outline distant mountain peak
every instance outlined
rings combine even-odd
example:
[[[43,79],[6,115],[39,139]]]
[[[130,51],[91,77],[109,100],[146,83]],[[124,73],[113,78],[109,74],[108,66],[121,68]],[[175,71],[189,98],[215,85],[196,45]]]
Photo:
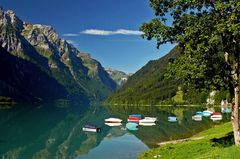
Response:
[[[123,84],[125,84],[128,79],[130,76],[130,74],[124,73],[126,72],[121,71],[111,68],[105,68],[105,69],[113,80],[117,83],[120,88]]]
[[[21,21],[13,10],[8,10],[5,12],[2,10],[0,10],[0,20],[1,18],[0,23],[2,25],[11,25],[15,26],[16,29],[21,30],[24,28],[24,22],[22,20]]]

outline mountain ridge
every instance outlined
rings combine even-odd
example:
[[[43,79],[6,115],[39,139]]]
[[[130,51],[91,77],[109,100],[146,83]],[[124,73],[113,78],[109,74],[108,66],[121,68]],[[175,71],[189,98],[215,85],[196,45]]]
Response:
[[[127,82],[128,78],[132,75],[130,74],[125,73],[125,72],[110,68],[105,68],[105,69],[113,80],[117,83],[118,87],[120,87]]]
[[[96,60],[91,58],[89,55],[79,51],[73,46],[59,36],[52,26],[36,24],[31,24],[21,20],[12,10],[4,11],[0,8],[0,44],[7,52],[16,57],[33,63],[49,76],[54,79],[67,90],[68,94],[73,97],[80,98],[83,96],[92,100],[104,100],[112,91],[116,89],[116,84],[109,76],[100,63]]]
[[[115,105],[129,104],[140,105],[146,105],[163,104],[167,100],[171,99],[176,93],[178,91],[178,87],[181,82],[177,80],[173,79],[167,79],[164,75],[166,71],[169,60],[178,58],[181,55],[179,50],[176,45],[169,53],[162,57],[157,60],[151,60],[144,66],[129,78],[127,82],[118,90],[109,97],[106,102],[107,103]]]

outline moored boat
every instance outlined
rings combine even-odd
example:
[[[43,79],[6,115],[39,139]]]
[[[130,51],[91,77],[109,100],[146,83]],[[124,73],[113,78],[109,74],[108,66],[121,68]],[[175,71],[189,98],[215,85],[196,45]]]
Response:
[[[121,123],[123,121],[121,119],[117,118],[107,118],[109,119],[105,119],[105,123]]]
[[[121,126],[123,124],[121,122],[117,123],[107,123],[107,122],[104,124],[112,127],[117,126]]]
[[[138,124],[130,122],[129,121],[126,125],[126,128],[129,130],[138,130]]]
[[[140,123],[139,122],[140,119],[141,121],[141,118],[135,117],[130,117],[128,118],[128,122]]]
[[[144,126],[153,126],[157,124],[155,122],[151,123],[146,123],[142,122],[144,123],[139,123],[139,125]]]
[[[208,117],[212,115],[214,113],[212,111],[206,110],[204,112],[203,110],[203,115],[204,117]]]
[[[169,116],[168,119],[169,122],[177,122],[177,117],[175,116]]]
[[[203,112],[199,111],[195,113],[197,114],[195,115],[203,115]]]
[[[139,120],[139,123],[152,123],[156,122],[157,118],[155,117],[146,117],[143,119]]]
[[[198,121],[202,121],[202,115],[194,115],[193,117],[192,115],[192,120]]]
[[[84,125],[82,128],[83,131],[94,132],[101,132],[101,128],[95,125],[91,125],[87,124],[89,125]]]
[[[130,118],[132,117],[142,119],[144,117],[140,114],[133,114],[129,115],[129,119]]]
[[[215,112],[211,115],[210,119],[214,121],[218,121],[222,120],[222,114],[219,112]]]

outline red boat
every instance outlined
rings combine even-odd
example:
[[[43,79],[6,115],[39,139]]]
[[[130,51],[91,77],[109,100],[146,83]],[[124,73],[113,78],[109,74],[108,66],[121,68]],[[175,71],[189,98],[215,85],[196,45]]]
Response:
[[[129,122],[139,123],[139,120],[142,118],[136,117],[129,117],[128,119],[128,123]]]
[[[219,112],[213,112],[212,116],[213,115],[221,115],[221,113]]]

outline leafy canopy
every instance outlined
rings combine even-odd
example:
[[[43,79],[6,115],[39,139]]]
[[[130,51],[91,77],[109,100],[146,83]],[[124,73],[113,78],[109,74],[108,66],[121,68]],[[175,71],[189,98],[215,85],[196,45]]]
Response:
[[[174,76],[178,78],[182,78],[189,82],[193,83],[198,88],[220,89],[221,87],[232,88],[238,82],[234,80],[232,74],[236,72],[239,73],[239,67],[235,67],[239,64],[240,43],[240,2],[236,0],[222,0],[220,1],[212,0],[150,0],[150,5],[155,12],[156,18],[149,22],[142,25],[140,30],[144,32],[143,36],[150,40],[154,37],[157,41],[157,47],[166,43],[177,43],[181,49],[182,55],[179,59],[170,61],[170,66],[168,70],[167,76]]]

